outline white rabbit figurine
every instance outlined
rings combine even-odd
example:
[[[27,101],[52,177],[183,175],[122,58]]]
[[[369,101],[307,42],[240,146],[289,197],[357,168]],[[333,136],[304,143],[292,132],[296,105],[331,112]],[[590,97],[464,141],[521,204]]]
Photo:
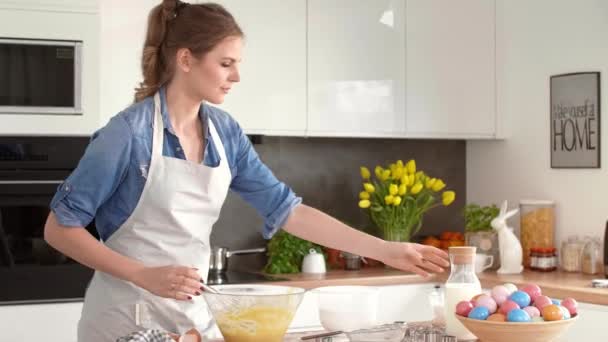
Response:
[[[513,232],[513,229],[507,226],[507,219],[518,213],[519,209],[514,209],[507,212],[507,201],[504,201],[501,207],[499,215],[491,221],[491,226],[498,232],[500,259],[501,266],[496,273],[500,274],[518,274],[523,271],[522,260],[523,254],[521,244]]]

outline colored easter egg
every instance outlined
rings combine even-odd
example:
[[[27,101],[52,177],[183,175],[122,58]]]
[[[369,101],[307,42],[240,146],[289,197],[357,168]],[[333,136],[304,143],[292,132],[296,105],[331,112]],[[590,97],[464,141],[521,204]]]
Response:
[[[471,310],[468,316],[468,318],[479,320],[485,320],[489,317],[489,312],[487,308],[483,306],[478,306],[480,307],[476,307]]]
[[[511,283],[506,283],[502,285],[509,291],[509,295],[516,291],[517,291],[517,286]]]
[[[558,305],[561,305],[561,301],[557,299],[551,299],[552,303],[552,304],[560,306]]]
[[[506,316],[503,314],[499,313],[495,313],[488,316],[487,321],[504,322],[506,321]]]
[[[571,316],[575,316],[577,313],[578,304],[576,300],[572,298],[569,297],[562,300],[561,305],[567,308]]]
[[[527,312],[530,316],[531,318],[538,317],[541,315],[539,309],[533,306],[528,306],[523,308],[523,310]]]
[[[526,292],[522,291],[514,291],[509,298],[511,300],[518,304],[521,308],[525,307],[529,305],[530,305],[531,299],[529,295]]]
[[[522,309],[514,309],[510,311],[509,312],[507,316],[507,321],[512,322],[529,322],[531,319],[530,315],[524,310]]]
[[[519,305],[515,302],[511,300],[507,300],[499,307],[498,312],[504,314],[505,316],[509,314],[507,313],[514,309],[520,309]]]
[[[546,305],[541,311],[543,317],[545,321],[555,321],[562,320],[563,318],[563,313],[559,306],[552,304],[550,305]]]
[[[534,303],[535,308],[536,307],[542,312],[543,307],[548,305],[552,304],[552,302],[550,298],[546,296],[542,295],[538,297],[537,297]]]
[[[485,294],[478,297],[475,302],[475,307],[483,306],[487,308],[490,314],[492,314],[496,312],[497,308],[497,304],[494,300],[493,298],[488,295]]]
[[[558,307],[562,310],[563,314],[563,319],[570,319],[571,317],[571,315],[568,309],[569,308],[563,307],[565,306],[560,306]]]
[[[538,285],[531,283],[532,284],[527,284],[522,287],[521,290],[529,295],[532,302],[538,297],[542,295],[542,293],[541,289]]]
[[[543,317],[539,316],[535,317],[532,317],[532,322],[544,322],[544,321]]]
[[[507,300],[510,294],[509,290],[505,287],[501,285],[497,285],[492,289],[491,294],[492,297],[498,305],[500,305],[505,301]]]
[[[470,312],[473,308],[473,304],[469,301],[460,301],[456,306],[456,314],[460,315],[461,316],[467,317]]]

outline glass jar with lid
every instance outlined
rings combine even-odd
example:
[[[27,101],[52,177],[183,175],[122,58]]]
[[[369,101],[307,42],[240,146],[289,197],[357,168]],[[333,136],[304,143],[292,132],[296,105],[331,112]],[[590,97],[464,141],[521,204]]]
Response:
[[[525,267],[531,268],[530,247],[546,248],[550,248],[554,246],[555,216],[555,202],[547,200],[523,200],[519,202],[520,210],[520,240],[523,251],[523,263]]]
[[[549,272],[557,270],[557,265],[558,265],[556,253],[556,248],[552,247],[548,248],[538,248],[538,254],[537,259],[536,270],[543,272]]]
[[[601,252],[601,242],[599,237],[592,238],[588,237],[585,242],[581,255],[581,268],[583,273],[592,275],[602,273],[603,267]]]
[[[583,250],[584,244],[577,236],[571,236],[565,241],[563,241],[561,251],[561,267],[563,271],[570,272],[581,272],[581,255]]]

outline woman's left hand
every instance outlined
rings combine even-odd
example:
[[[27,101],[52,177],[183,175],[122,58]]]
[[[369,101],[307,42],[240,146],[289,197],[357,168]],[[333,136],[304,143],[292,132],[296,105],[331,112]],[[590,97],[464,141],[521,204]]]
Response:
[[[384,248],[383,258],[380,260],[387,265],[395,268],[415,273],[424,277],[428,277],[432,273],[439,273],[443,272],[445,268],[449,266],[448,257],[447,253],[435,247],[413,243],[391,242],[389,240]]]

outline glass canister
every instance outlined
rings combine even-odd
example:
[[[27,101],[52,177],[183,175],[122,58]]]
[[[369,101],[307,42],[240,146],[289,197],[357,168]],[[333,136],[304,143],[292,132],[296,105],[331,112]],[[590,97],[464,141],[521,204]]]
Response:
[[[583,273],[592,275],[601,273],[603,269],[602,257],[601,252],[601,242],[599,237],[586,239],[581,255],[581,267]]]
[[[554,247],[555,215],[555,202],[546,200],[522,200],[519,205],[520,207],[520,240],[523,251],[523,263],[525,267],[531,268],[530,251],[530,247],[549,248]]]
[[[458,320],[455,315],[455,309],[458,302],[465,300],[471,300],[472,297],[481,293],[481,285],[475,273],[475,263],[476,247],[468,247],[449,247],[448,251],[451,265],[451,273],[445,285],[444,308],[447,334],[456,336],[460,340],[473,340],[477,338],[469,331]]]
[[[570,272],[581,272],[581,257],[584,246],[584,243],[576,236],[570,236],[567,240],[562,242],[561,257],[561,267],[563,271]]]

